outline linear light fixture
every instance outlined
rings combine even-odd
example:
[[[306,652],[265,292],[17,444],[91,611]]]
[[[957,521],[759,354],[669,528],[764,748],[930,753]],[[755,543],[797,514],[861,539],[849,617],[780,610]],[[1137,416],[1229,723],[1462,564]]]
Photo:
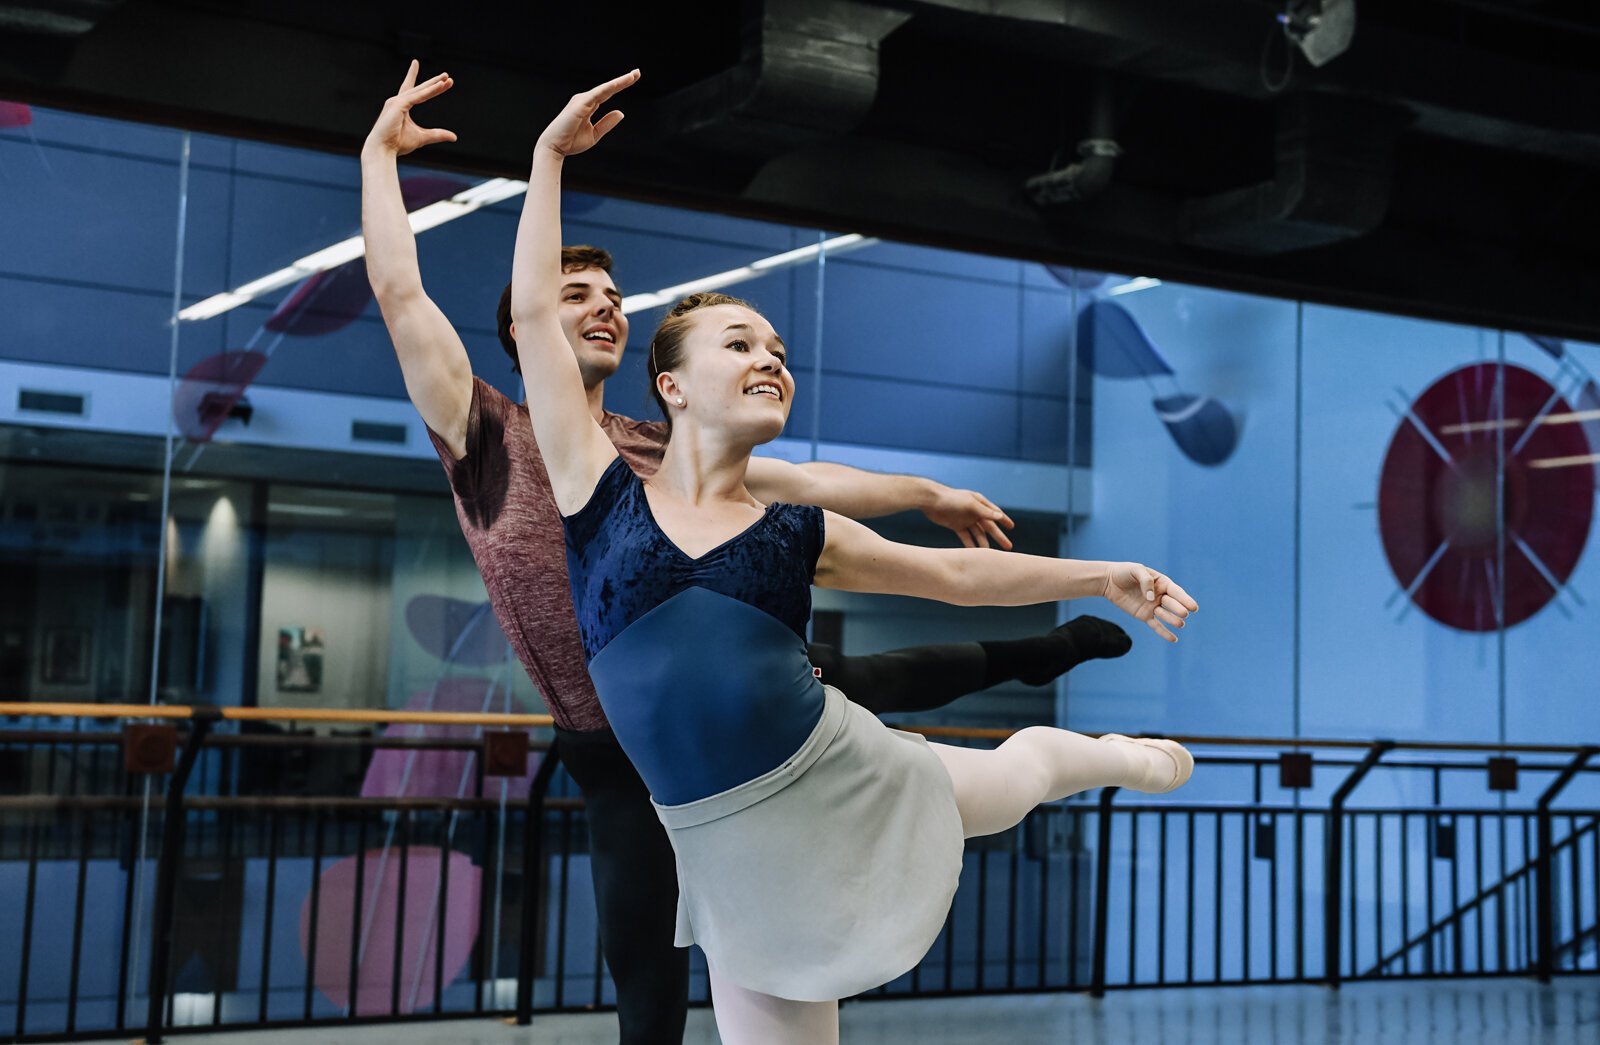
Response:
[[[215,317],[283,287],[365,256],[365,244],[362,236],[356,235],[302,257],[289,265],[231,290],[214,295],[180,311],[177,318],[183,321],[197,321]],[[527,182],[497,177],[472,186],[448,199],[439,201],[410,213],[407,218],[414,233],[420,233],[457,219],[482,208],[522,194],[527,188]]]
[[[848,234],[764,258],[741,267],[647,293],[628,295],[622,299],[621,310],[626,315],[672,303],[689,294],[714,290],[751,280],[781,269],[805,263],[821,255],[830,256],[864,248],[879,243],[877,239],[856,234]]]
[[[1111,288],[1105,292],[1110,296],[1118,296],[1161,286],[1162,280],[1151,277],[1138,277]]]

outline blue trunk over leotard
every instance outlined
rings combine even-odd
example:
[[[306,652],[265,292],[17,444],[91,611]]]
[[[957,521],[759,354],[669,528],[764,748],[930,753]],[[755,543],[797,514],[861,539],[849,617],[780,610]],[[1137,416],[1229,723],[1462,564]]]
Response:
[[[659,804],[676,805],[721,793],[775,769],[801,747],[821,717],[825,697],[806,657],[805,629],[810,613],[810,586],[824,538],[822,511],[816,507],[773,504],[753,526],[699,557],[689,558],[666,537],[652,516],[641,481],[619,456],[605,471],[587,505],[563,519],[573,601],[590,671],[610,726]]]

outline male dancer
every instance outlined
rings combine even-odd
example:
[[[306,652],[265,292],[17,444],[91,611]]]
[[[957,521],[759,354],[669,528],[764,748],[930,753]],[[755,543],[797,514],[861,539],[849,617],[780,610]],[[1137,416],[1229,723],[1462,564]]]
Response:
[[[525,406],[516,405],[473,374],[464,345],[443,314],[424,292],[397,174],[397,158],[427,144],[455,140],[453,132],[416,126],[409,110],[453,85],[444,73],[418,86],[414,61],[399,92],[386,103],[362,150],[363,220],[369,278],[399,358],[408,394],[425,422],[451,482],[459,520],[502,628],[556,721],[560,756],[585,796],[602,948],[616,986],[622,1042],[676,1042],[682,1038],[687,1002],[687,951],[673,947],[677,886],[673,853],[641,781],[607,727],[587,671],[570,598],[559,518]],[[845,657],[823,645],[812,645],[810,658],[825,680],[875,712],[925,710],[1012,678],[1041,685],[1086,659],[1121,655],[1130,646],[1125,632],[1108,622],[1082,616],[1046,635],[1021,640],[920,647],[867,657]],[[1011,546],[1002,530],[1013,522],[983,496],[914,477],[881,475],[824,463],[798,465],[760,457],[751,463],[746,486],[760,500],[816,504],[859,519],[917,508],[969,544]],[[636,472],[653,474],[666,441],[666,425],[623,418],[603,408],[604,381],[616,371],[629,332],[607,253],[589,246],[562,250],[562,323],[582,371],[592,412]],[[509,318],[508,289],[498,314],[499,337],[515,367],[517,356]]]

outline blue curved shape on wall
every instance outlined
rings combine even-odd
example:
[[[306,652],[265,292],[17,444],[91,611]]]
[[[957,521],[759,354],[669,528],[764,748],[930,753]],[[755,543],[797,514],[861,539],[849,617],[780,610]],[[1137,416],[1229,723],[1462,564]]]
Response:
[[[1155,399],[1153,404],[1158,415],[1181,452],[1194,463],[1209,466],[1220,465],[1230,457],[1237,445],[1240,427],[1232,412],[1219,401],[1209,396],[1190,394],[1180,394]]]
[[[1059,282],[1064,286],[1084,291],[1096,289],[1106,281],[1107,273],[1065,266],[1045,264],[1044,268]]]
[[[1096,300],[1083,307],[1078,319],[1078,355],[1081,363],[1097,375],[1115,379],[1145,378],[1173,375],[1174,369],[1126,309],[1108,300]]]
[[[1565,354],[1565,344],[1563,340],[1542,335],[1526,334],[1524,336],[1532,343],[1556,359],[1562,359]]]

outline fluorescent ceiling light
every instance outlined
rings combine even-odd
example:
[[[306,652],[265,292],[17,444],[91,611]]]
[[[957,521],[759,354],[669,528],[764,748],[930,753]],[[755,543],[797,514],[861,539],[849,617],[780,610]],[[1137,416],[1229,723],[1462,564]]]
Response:
[[[771,272],[805,263],[821,255],[841,254],[874,245],[879,240],[857,234],[848,234],[758,260],[741,267],[647,293],[629,295],[623,298],[621,310],[626,315],[675,302],[686,295],[719,289],[761,277]]]
[[[365,244],[361,235],[355,235],[307,255],[281,269],[258,278],[232,290],[220,293],[181,310],[177,317],[183,321],[197,321],[215,317],[271,292],[364,256]],[[447,200],[440,201],[410,213],[407,218],[414,233],[420,233],[525,192],[528,183],[510,179],[496,178],[471,186]]]
[[[180,321],[197,321],[213,318],[281,288],[365,256],[364,237],[356,235],[304,256],[283,268],[189,306],[178,313]],[[626,314],[673,302],[688,294],[718,289],[754,279],[773,271],[805,263],[819,256],[842,253],[873,245],[878,240],[851,233],[761,259],[740,268],[708,276],[650,293],[632,295],[623,299],[622,310]],[[470,187],[446,200],[439,201],[410,213],[407,219],[415,235],[526,192],[527,182],[497,177]]]
[[[1111,296],[1117,296],[1162,286],[1162,280],[1150,277],[1137,277],[1127,282],[1108,289],[1107,294]]]

